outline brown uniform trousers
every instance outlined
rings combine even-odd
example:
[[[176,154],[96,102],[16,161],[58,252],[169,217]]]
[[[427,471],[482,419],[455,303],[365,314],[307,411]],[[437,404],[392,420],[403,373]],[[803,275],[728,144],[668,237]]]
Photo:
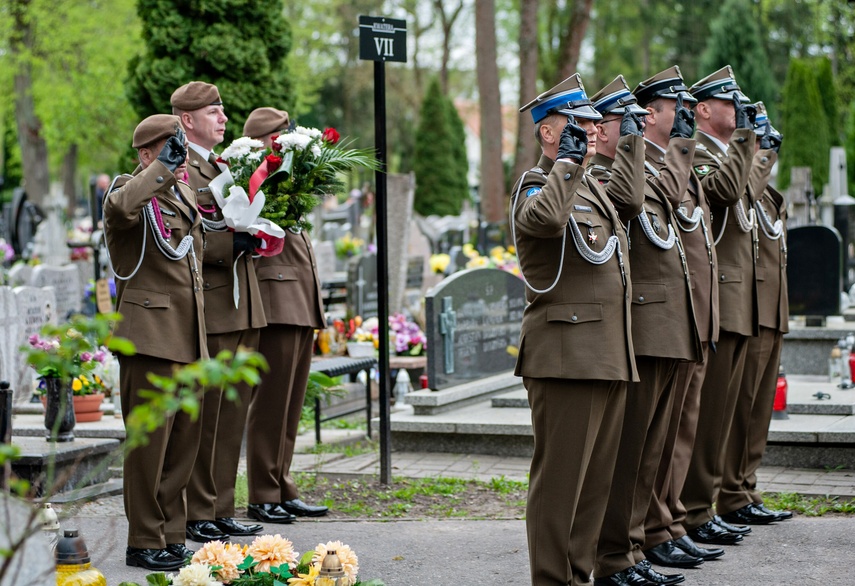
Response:
[[[760,464],[765,448],[773,407],[783,336],[788,330],[788,301],[786,267],[786,207],[783,196],[771,187],[767,187],[754,207],[757,211],[759,257],[757,265],[757,282],[760,335],[749,340],[748,355],[729,437],[723,471],[722,484],[716,503],[716,510],[721,514],[737,510],[750,503],[763,503],[762,497],[756,487],[756,471]],[[777,230],[774,224],[777,220],[783,221]]]
[[[257,273],[268,326],[261,329],[259,349],[270,365],[270,370],[262,374],[260,384],[253,390],[248,417],[247,450],[247,466],[249,502],[255,504],[284,502],[298,497],[296,486],[289,473],[311,365],[314,329],[325,327],[318,272],[310,239],[306,231],[296,234],[288,231],[282,253],[274,257],[264,257],[258,260]]]
[[[714,518],[713,503],[720,487],[724,454],[746,358],[748,338],[757,334],[754,237],[753,230],[741,228],[740,216],[749,214],[753,204],[749,180],[756,137],[751,129],[736,129],[725,152],[704,132],[697,132],[698,148],[695,154],[695,172],[713,206],[713,233],[716,238],[720,308],[720,332],[718,344],[712,350],[701,391],[700,408],[694,448],[681,499],[687,511],[684,527],[689,530]],[[714,193],[719,199],[732,201],[731,206],[720,206],[713,198]]]
[[[541,157],[536,168],[524,174],[515,186],[511,222],[522,270],[530,286],[542,291],[527,290],[528,305],[524,312],[516,374],[523,377],[532,410],[534,442],[526,520],[532,584],[536,586],[589,584],[596,557],[596,544],[605,512],[620,436],[627,381],[638,380],[631,335],[630,297],[632,293],[626,233],[605,189],[576,164]],[[641,137],[621,138],[614,167],[616,178],[608,187],[636,200],[624,206],[627,220],[640,212],[643,180],[643,146]],[[610,255],[596,256],[616,243],[620,246]]]
[[[105,233],[113,267],[117,275],[126,277],[133,274],[141,257],[143,261],[130,280],[118,279],[117,308],[124,318],[117,327],[117,335],[131,340],[136,345],[137,355],[120,357],[120,389],[123,415],[127,417],[133,408],[146,402],[138,394],[141,389],[154,390],[146,378],[148,372],[167,377],[175,366],[208,357],[204,326],[204,305],[200,273],[203,250],[203,237],[194,194],[186,184],[175,181],[172,174],[160,163],[156,161],[145,169],[138,168],[132,176],[119,176],[104,201]],[[199,444],[199,429],[184,412],[180,412],[167,418],[163,425],[149,434],[147,445],[133,449],[125,457],[123,478],[125,510],[129,525],[128,546],[161,549],[172,543],[184,543],[185,523],[184,492]],[[172,230],[167,240],[174,249],[185,236],[192,235],[196,260],[191,253],[180,260],[167,259],[157,246],[151,225],[143,219],[143,208],[153,197],[161,211],[165,229]],[[179,190],[181,199],[173,192],[173,185]]]
[[[689,139],[676,139],[669,144],[664,171],[649,174],[644,187],[644,202],[641,214],[629,222],[630,260],[632,267],[632,335],[640,381],[628,383],[626,410],[622,425],[621,439],[606,512],[598,542],[595,577],[607,576],[633,566],[643,559],[644,523],[671,413],[677,366],[681,361],[698,361],[700,353],[700,341],[697,335],[689,275],[669,201],[662,189],[672,189],[676,197],[685,192],[690,175],[695,142]],[[612,160],[597,153],[589,166],[593,176],[605,184],[610,181]],[[668,247],[668,236],[673,232],[675,238]]]
[[[253,259],[245,253],[239,257],[235,266],[232,232],[207,230],[204,275],[205,315],[208,344],[212,357],[222,350],[236,351],[239,344],[256,351],[258,343],[258,329],[266,325]],[[211,520],[234,515],[234,489],[251,389],[246,383],[237,384],[237,401],[231,401],[218,391],[211,391],[200,416],[199,423],[202,428],[202,437],[199,452],[187,490],[187,516],[189,520]],[[222,220],[222,214],[208,186],[209,182],[219,174],[219,170],[192,148],[188,150],[187,165],[190,186],[195,190],[203,217],[208,220]],[[239,301],[236,308],[233,293],[235,273],[237,277]]]

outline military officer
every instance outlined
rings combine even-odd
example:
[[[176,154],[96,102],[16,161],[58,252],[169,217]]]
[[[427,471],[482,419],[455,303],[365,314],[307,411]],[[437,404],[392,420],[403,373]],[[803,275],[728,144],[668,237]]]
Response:
[[[783,137],[770,125],[763,102],[758,102],[755,129],[757,140],[751,183],[757,191],[754,206],[759,255],[757,259],[756,282],[758,302],[759,335],[748,339],[747,356],[728,442],[720,491],[716,503],[716,510],[727,523],[765,524],[790,518],[793,513],[772,511],[764,507],[762,497],[756,487],[756,472],[765,449],[777,381],[783,336],[788,330],[788,306],[786,264],[786,204],[782,195],[767,183],[761,192],[766,167],[774,164]]]
[[[610,496],[598,544],[595,585],[643,584],[634,574],[652,583],[675,584],[683,581],[683,575],[663,575],[656,571],[642,553],[644,542],[644,520],[647,512],[672,410],[678,364],[682,361],[697,362],[701,352],[692,302],[690,277],[666,190],[672,191],[672,198],[680,198],[685,191],[691,173],[695,142],[690,137],[694,129],[685,118],[676,118],[665,160],[666,170],[649,174],[643,187],[644,201],[642,212],[628,224],[632,273],[632,339],[640,381],[628,383],[626,409]],[[590,173],[603,184],[611,184],[618,140],[626,133],[641,134],[640,118],[648,113],[640,106],[621,75],[592,97],[593,106],[604,118],[597,123],[597,152],[589,164]],[[670,181],[657,181],[666,171]],[[643,159],[635,163],[643,167]]]
[[[327,507],[310,505],[300,500],[295,483],[289,473],[309,375],[315,329],[325,327],[320,282],[310,237],[305,231],[287,231],[282,252],[275,256],[258,258],[256,268],[268,326],[261,329],[258,349],[268,361],[271,370],[262,374],[260,384],[254,389],[249,407],[247,436],[248,516],[264,522],[289,523],[297,516],[317,517],[326,514]],[[262,140],[268,148],[275,136],[288,130],[290,122],[288,112],[264,106],[255,110],[248,117],[243,130],[243,135]]]
[[[691,568],[724,554],[724,550],[699,548],[686,534],[681,522],[686,512],[678,499],[685,477],[694,441],[701,384],[704,376],[709,348],[718,339],[718,283],[716,277],[716,254],[709,227],[711,222],[709,201],[693,172],[685,185],[677,181],[673,169],[666,165],[668,154],[694,129],[694,114],[684,105],[694,103],[678,67],[673,66],[640,83],[633,91],[640,105],[646,108],[645,129],[646,167],[649,173],[662,188],[672,206],[674,224],[684,250],[692,284],[692,297],[702,362],[683,362],[678,365],[674,399],[658,469],[655,475],[653,495],[644,522],[644,556],[656,564],[668,567]]]
[[[137,353],[133,356],[119,356],[122,412],[126,419],[133,408],[147,402],[137,394],[142,389],[151,389],[146,373],[169,377],[174,367],[208,357],[205,330],[201,272],[203,249],[203,235],[194,192],[179,178],[185,175],[186,142],[178,117],[170,115],[151,115],[135,128],[132,146],[137,149],[140,163],[132,175],[117,176],[107,193],[103,207],[107,247],[117,280],[117,309],[123,316],[116,333],[134,342]],[[129,525],[126,564],[156,571],[174,570],[184,565],[191,552],[185,545],[185,513],[182,494],[190,476],[201,433],[188,414],[179,411],[148,435],[148,445],[135,448],[125,455],[123,481],[125,510]]]
[[[222,350],[236,351],[239,345],[253,350],[258,347],[259,328],[266,325],[252,254],[260,242],[250,234],[226,229],[222,214],[208,184],[219,172],[212,149],[223,140],[227,119],[217,86],[199,81],[193,81],[176,89],[171,98],[173,113],[181,117],[189,139],[188,182],[196,195],[206,234],[204,285],[207,343],[211,355],[215,356]],[[202,442],[187,491],[188,522],[186,529],[188,538],[201,542],[255,534],[263,528],[259,525],[246,525],[234,519],[234,489],[251,389],[246,383],[240,383],[236,402],[229,400],[216,391],[210,393],[200,417]]]
[[[585,165],[596,152],[596,130],[593,122],[601,118],[588,99],[579,75],[575,74],[520,108],[531,113],[542,154],[537,165],[518,179],[513,189],[510,214],[511,230],[527,285],[527,305],[523,317],[516,374],[523,378],[532,412],[534,443],[526,519],[532,585],[589,585],[596,555],[596,542],[603,520],[618,447],[628,381],[638,381],[631,336],[630,300],[631,288],[627,238],[620,215],[599,183],[585,173]],[[637,200],[623,206],[626,221],[637,215],[641,207],[643,174],[638,163],[643,156],[640,136],[631,135],[620,138],[614,168],[624,170],[625,193]]]
[[[706,543],[733,544],[745,529],[728,524],[714,513],[713,504],[720,486],[724,454],[746,358],[748,339],[757,333],[753,199],[747,186],[754,154],[753,107],[746,107],[748,100],[740,90],[730,66],[726,66],[692,85],[690,92],[699,102],[694,108],[698,131],[694,165],[695,173],[712,204],[713,225],[712,230],[717,251],[720,313],[720,338],[711,355],[702,387],[697,433],[685,484],[680,498],[687,510],[685,525],[692,539]]]

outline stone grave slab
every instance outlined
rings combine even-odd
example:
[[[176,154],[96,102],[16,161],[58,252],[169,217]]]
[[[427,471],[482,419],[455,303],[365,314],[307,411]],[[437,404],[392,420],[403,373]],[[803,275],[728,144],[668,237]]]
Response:
[[[3,577],[0,581],[0,586],[16,586],[25,584],[29,586],[52,586],[56,584],[56,576],[54,556],[47,537],[42,533],[40,519],[33,514],[36,504],[15,497],[0,490],[0,515],[2,515],[4,528],[0,533],[0,549],[5,550],[16,548],[17,550],[10,560]]]
[[[21,262],[14,265],[9,269],[8,276],[10,286],[25,286],[29,284],[32,277],[33,267],[25,263]]]
[[[0,287],[0,380],[9,382],[11,386],[17,382],[18,362],[20,338],[18,334],[19,326],[18,310],[14,291],[9,287]]]
[[[842,289],[841,249],[842,243],[841,236],[837,230],[826,226],[811,225],[791,228],[787,236],[788,252],[787,263],[789,304],[790,314],[822,317],[840,314],[840,293]]]
[[[39,265],[34,269],[30,285],[37,287],[53,287],[56,298],[55,312],[59,321],[66,320],[69,314],[79,312],[82,308],[82,294],[83,290],[78,269],[73,265],[56,266],[48,265]]]
[[[415,175],[411,173],[407,175],[397,174],[388,175],[387,221],[388,253],[388,275],[389,309],[390,314],[401,311],[408,270],[408,255],[406,247],[391,244],[409,242],[410,220],[412,216],[415,185]]]
[[[55,294],[53,288],[19,287],[13,289],[17,309],[18,319],[17,346],[21,346],[28,343],[28,338],[33,334],[38,334],[42,326],[47,323],[57,323],[55,309],[56,305]],[[15,403],[25,402],[31,397],[35,372],[26,364],[24,354],[18,353],[16,373],[13,385]]]
[[[347,270],[347,307],[354,314],[365,318],[378,316],[379,296],[377,277],[377,259],[375,253],[364,253],[349,260]]]
[[[429,385],[433,391],[513,370],[516,362],[515,351],[518,347],[522,316],[525,305],[525,292],[522,280],[507,272],[490,268],[478,268],[455,273],[427,292],[425,298],[426,334],[428,341],[428,361],[427,370]]]

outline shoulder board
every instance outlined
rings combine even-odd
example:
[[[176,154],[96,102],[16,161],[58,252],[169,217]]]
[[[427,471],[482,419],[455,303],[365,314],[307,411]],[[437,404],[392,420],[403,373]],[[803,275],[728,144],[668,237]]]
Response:
[[[696,141],[696,152],[699,151],[705,151],[709,152],[706,146],[701,143],[700,141]]]
[[[110,187],[106,193],[110,193],[122,187],[126,183],[135,176],[128,174],[122,174],[115,177],[112,182]]]
[[[531,172],[535,172],[540,174],[546,176],[547,174],[543,169],[538,166],[535,166],[528,171]]]

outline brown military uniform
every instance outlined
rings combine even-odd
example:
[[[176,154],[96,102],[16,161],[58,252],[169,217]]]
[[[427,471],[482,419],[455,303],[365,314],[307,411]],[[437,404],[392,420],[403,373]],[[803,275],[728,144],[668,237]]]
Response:
[[[671,206],[661,187],[668,187],[677,198],[685,191],[691,172],[695,142],[690,139],[673,139],[669,146],[664,170],[672,181],[657,184],[659,173],[649,175],[644,187],[644,202],[641,214],[629,222],[630,260],[632,267],[632,338],[640,380],[628,384],[626,409],[617,460],[620,464],[615,471],[607,509],[598,545],[595,576],[608,576],[635,565],[645,557],[641,552],[645,540],[644,524],[671,414],[677,366],[681,361],[698,361],[701,351],[692,302],[690,279]],[[593,176],[605,184],[612,178],[612,160],[597,153],[589,166]]]
[[[687,511],[684,528],[694,528],[714,519],[713,502],[720,486],[725,444],[729,432],[745,362],[748,338],[757,332],[756,294],[753,231],[743,222],[754,205],[747,187],[756,137],[751,129],[735,129],[725,153],[707,134],[696,132],[698,144],[694,162],[696,175],[712,205],[713,224],[712,231],[716,241],[720,309],[720,334],[715,350],[709,354],[709,362],[700,394],[700,405],[695,443],[684,487],[680,497]]]
[[[137,355],[120,357],[120,388],[123,414],[126,418],[133,408],[147,402],[138,395],[141,389],[155,390],[145,377],[148,372],[169,377],[174,366],[208,357],[205,330],[201,274],[203,247],[203,236],[194,193],[186,184],[177,181],[161,162],[155,161],[145,169],[137,168],[132,176],[124,175],[117,178],[104,203],[105,234],[112,264],[117,276],[118,311],[124,316],[115,333],[135,343]],[[123,478],[125,509],[129,524],[128,545],[132,547],[162,549],[170,543],[184,543],[186,518],[182,493],[189,479],[200,439],[199,430],[186,413],[178,412],[150,434],[148,445],[133,449],[125,458]],[[161,214],[164,228],[170,231],[164,240],[175,249],[186,235],[192,236],[192,251],[179,260],[168,259],[157,245],[153,220],[144,220],[146,206],[154,197]],[[173,190],[173,185],[180,192],[180,200]]]
[[[266,324],[254,261],[248,254],[240,255],[235,266],[232,231],[218,231],[207,229],[204,274],[205,316],[209,350],[212,356],[225,349],[233,352],[240,346],[257,350],[259,329]],[[237,401],[230,401],[217,392],[212,392],[200,417],[203,438],[187,494],[188,520],[195,521],[234,516],[234,489],[251,389],[247,384],[239,384]],[[219,170],[190,147],[187,157],[188,182],[196,194],[201,215],[208,221],[222,221],[222,214],[208,186],[209,182],[219,174]],[[235,274],[239,293],[239,306],[235,307],[234,294]]]
[[[515,185],[511,222],[523,274],[530,286],[541,291],[527,290],[528,305],[524,312],[516,374],[522,377],[529,396],[535,441],[527,509],[527,529],[532,584],[588,584],[595,563],[596,541],[602,525],[618,447],[628,381],[638,381],[631,335],[630,299],[632,294],[626,234],[619,216],[603,188],[578,165],[541,156],[537,167],[525,174]],[[640,209],[643,180],[641,137],[622,138],[614,166],[628,186],[626,193],[635,194],[639,200],[625,209],[630,217]]]
[[[777,380],[783,336],[788,330],[788,305],[786,263],[786,206],[783,196],[773,188],[766,186],[755,204],[759,253],[756,280],[758,300],[759,335],[749,339],[746,362],[725,455],[721,489],[716,500],[716,510],[720,515],[740,509],[750,503],[763,503],[762,498],[756,487],[756,471],[759,466],[765,449]],[[755,155],[752,171],[752,189],[760,189],[768,179],[768,172],[778,155],[770,150],[762,150]]]
[[[247,466],[249,502],[255,504],[286,502],[298,497],[296,486],[289,473],[311,364],[314,330],[325,327],[319,277],[310,238],[306,230],[296,234],[287,230],[282,252],[275,256],[258,258],[256,270],[268,325],[261,329],[258,349],[267,360],[271,370],[262,374],[260,383],[253,392],[248,415],[247,450]]]

